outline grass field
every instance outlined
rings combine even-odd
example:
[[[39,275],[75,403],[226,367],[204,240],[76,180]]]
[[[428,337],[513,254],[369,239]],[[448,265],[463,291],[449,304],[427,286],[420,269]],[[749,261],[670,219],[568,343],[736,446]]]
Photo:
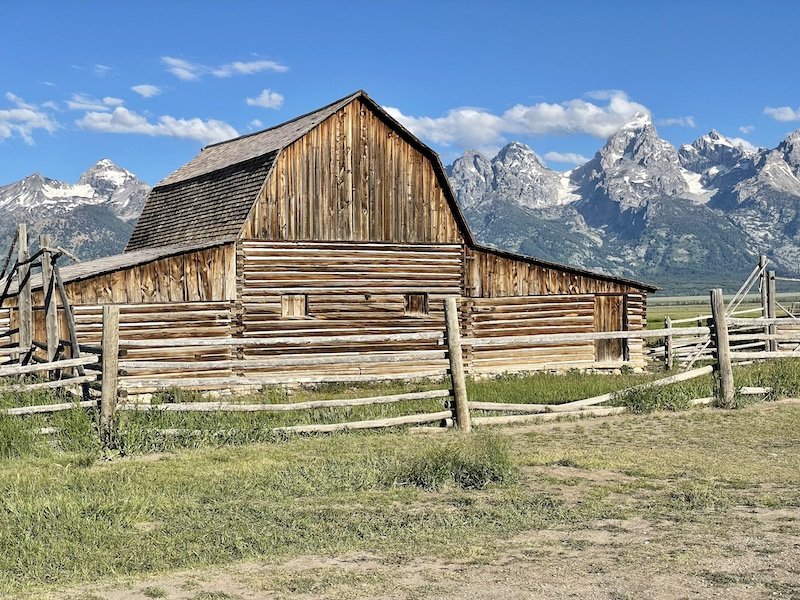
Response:
[[[329,436],[222,440],[210,436],[181,447],[130,446],[129,456],[105,455],[89,441],[92,424],[81,410],[59,416],[68,435],[43,443],[27,429],[28,445],[7,441],[21,420],[0,419],[0,592],[8,598],[68,598],[72,600],[139,598],[203,599],[246,598],[475,598],[541,597],[658,598],[690,597],[797,598],[800,593],[800,478],[800,405],[762,402],[736,410],[684,410],[542,424],[462,435],[452,432],[423,436],[399,431]],[[575,373],[472,382],[472,399],[546,402],[565,401],[624,387],[649,376],[588,376]],[[795,360],[737,369],[737,385],[775,385],[781,395],[800,393],[800,367]],[[682,399],[710,394],[711,378],[686,383],[656,397],[634,399],[637,409],[682,408]],[[341,386],[312,392],[321,396],[353,395]]]

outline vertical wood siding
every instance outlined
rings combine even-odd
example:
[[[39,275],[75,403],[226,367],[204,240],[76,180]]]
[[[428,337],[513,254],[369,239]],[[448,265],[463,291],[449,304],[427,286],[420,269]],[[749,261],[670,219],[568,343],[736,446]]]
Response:
[[[416,243],[460,243],[463,239],[432,163],[361,101],[356,100],[319,125],[299,140],[283,149],[243,228],[242,237],[246,239],[317,241],[384,241]]]
[[[65,283],[69,303],[76,305],[180,302],[233,300],[235,296],[235,248],[233,244],[189,252],[78,281]],[[38,291],[33,294],[34,306],[42,306],[42,292]],[[7,300],[8,305],[16,305],[16,297]]]
[[[538,265],[523,259],[514,259],[488,251],[466,249],[466,291],[468,296],[488,298],[554,294],[617,293],[640,293],[640,290],[623,283],[570,272],[552,267]]]

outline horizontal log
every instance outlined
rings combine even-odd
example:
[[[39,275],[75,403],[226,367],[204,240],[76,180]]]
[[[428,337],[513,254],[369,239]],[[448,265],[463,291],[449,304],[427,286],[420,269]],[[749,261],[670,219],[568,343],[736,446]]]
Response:
[[[490,338],[481,338],[471,337],[462,339],[463,344],[475,347],[497,345],[509,345],[513,344],[522,345],[543,345],[560,344],[564,342],[570,342],[591,341],[613,339],[639,339],[664,337],[665,333],[676,331],[672,329],[659,329],[654,330],[620,331],[565,334],[554,334],[527,336],[513,336]],[[691,334],[708,334],[711,330],[707,327],[683,328],[684,335]]]
[[[731,352],[731,360],[748,360],[771,359],[780,359],[787,358],[800,359],[800,353],[785,351],[760,351],[756,352],[741,351]]]
[[[445,376],[449,373],[447,369],[431,369],[417,372],[395,373],[390,374],[336,375],[298,375],[223,377],[193,378],[166,378],[136,379],[124,378],[120,380],[120,387],[124,389],[161,389],[170,387],[187,388],[222,387],[254,387],[268,385],[277,385],[293,383],[346,383],[369,382],[388,380],[420,379]]]
[[[556,405],[547,405],[547,410],[551,412],[560,412],[580,410],[586,407],[597,405],[610,400],[617,394],[648,389],[654,387],[659,387],[693,379],[713,372],[713,367],[709,365],[667,377],[628,388],[582,400]]]
[[[19,407],[0,409],[0,414],[12,416],[13,415],[17,416],[35,414],[50,413],[71,410],[77,408],[92,408],[97,406],[98,402],[94,399],[89,401],[84,401],[46,405],[39,405],[23,407]]]
[[[606,416],[624,413],[627,409],[624,407],[612,407],[608,408],[596,408],[555,413],[544,413],[521,415],[498,416],[482,417],[472,417],[472,424],[480,426],[483,425],[499,425],[522,424],[532,422],[553,420],[571,416],[585,417],[586,416]]]
[[[141,403],[127,403],[118,405],[118,410],[135,411],[195,412],[281,412],[316,409],[351,407],[386,404],[414,400],[423,400],[449,397],[452,393],[448,390],[435,390],[430,391],[351,399],[326,400],[276,404],[259,403],[255,404],[241,404],[226,402],[204,402],[182,403],[149,404]]]
[[[738,392],[743,395],[761,395],[768,394],[772,392],[773,388],[769,387],[749,387],[745,386],[738,389]]]
[[[538,413],[546,412],[547,408],[543,405],[534,404],[514,403],[483,402],[479,401],[469,401],[468,405],[470,409],[477,410],[504,412],[515,412]]]
[[[90,355],[79,358],[69,359],[30,365],[16,366],[4,366],[0,367],[0,377],[28,374],[41,371],[47,371],[56,370],[85,365],[93,364],[99,362],[99,357],[94,355]]]
[[[680,324],[684,323],[695,322],[699,320],[703,321],[712,318],[711,313],[706,315],[699,315],[695,317],[678,319],[672,320],[672,324]],[[763,311],[759,306],[758,308],[746,309],[735,311],[730,316],[735,316],[743,314],[748,314],[759,313]]]
[[[379,428],[392,427],[415,424],[415,425],[440,421],[445,421],[453,418],[453,412],[449,410],[440,412],[396,417],[389,418],[359,421],[347,423],[334,424],[300,425],[274,428],[274,431],[297,433],[329,433],[333,432]]]
[[[734,326],[744,326],[755,327],[769,325],[789,325],[800,326],[800,320],[795,318],[781,317],[777,318],[755,318],[751,319],[729,318],[728,323],[729,327]]]
[[[706,405],[713,404],[717,398],[714,397],[704,397],[702,398],[698,398],[690,400],[688,402],[690,406],[701,405]]]
[[[444,360],[446,356],[445,350],[422,350],[388,353],[360,353],[312,356],[302,356],[282,358],[217,360],[199,361],[170,361],[160,360],[150,361],[124,360],[119,363],[121,369],[130,370],[143,369],[188,370],[219,369],[227,368],[240,369],[271,368],[290,366],[305,366],[351,364],[389,363],[437,360]]]
[[[423,332],[373,335],[356,335],[256,338],[179,338],[164,340],[128,340],[120,341],[120,345],[129,348],[199,347],[208,346],[236,346],[249,347],[283,345],[310,345],[393,342],[427,340],[443,340],[443,333],[436,331]]]

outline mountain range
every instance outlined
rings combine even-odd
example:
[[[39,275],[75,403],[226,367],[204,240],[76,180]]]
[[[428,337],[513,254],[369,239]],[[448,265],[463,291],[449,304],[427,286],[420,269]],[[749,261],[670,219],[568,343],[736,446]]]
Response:
[[[0,253],[5,259],[5,253],[15,236],[17,223],[24,222],[28,225],[28,235],[32,244],[40,233],[50,233],[56,243],[74,252],[82,259],[89,259],[121,252],[126,244],[150,190],[150,186],[125,169],[119,167],[107,159],[102,159],[82,174],[77,183],[67,183],[47,178],[35,173],[17,182],[0,187]]]
[[[650,117],[641,114],[612,135],[590,161],[564,174],[549,169],[530,147],[513,141],[492,158],[470,149],[447,168],[451,184],[475,234],[482,242],[546,259],[653,282],[675,293],[705,290],[710,286],[736,284],[752,270],[760,254],[767,254],[779,272],[797,275],[800,263],[800,130],[791,134],[774,149],[755,148],[743,140],[725,137],[715,130],[678,149],[660,137]]]
[[[709,286],[737,286],[753,267],[761,254],[767,254],[781,273],[800,276],[800,130],[791,134],[774,149],[756,148],[743,141],[713,131],[678,149],[660,137],[650,117],[641,114],[612,135],[590,161],[565,173],[550,170],[532,149],[518,141],[506,145],[492,159],[470,149],[446,168],[457,199],[477,239],[490,245],[553,261],[652,282],[673,293],[707,290]],[[35,174],[0,188],[0,253],[11,244],[17,222],[28,222],[31,241],[40,231],[50,233],[58,243],[86,259],[122,252],[151,188],[128,171],[103,158],[80,176],[78,183],[65,183]]]

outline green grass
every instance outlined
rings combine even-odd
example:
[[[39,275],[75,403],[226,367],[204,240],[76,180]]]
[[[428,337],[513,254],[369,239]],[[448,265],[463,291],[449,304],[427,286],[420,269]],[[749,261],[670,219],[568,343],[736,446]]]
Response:
[[[195,449],[157,456],[156,460],[130,459],[84,464],[68,456],[0,459],[0,593],[40,598],[48,587],[133,577],[179,569],[262,559],[272,561],[309,554],[335,556],[364,550],[395,561],[414,556],[432,555],[490,560],[503,553],[516,533],[540,529],[593,527],[598,519],[647,519],[655,523],[693,521],[734,527],[738,520],[727,512],[733,506],[799,509],[800,472],[796,469],[800,407],[763,404],[744,411],[690,411],[556,424],[470,436],[452,432],[431,438],[398,432],[301,438],[242,446]],[[560,470],[567,467],[579,476],[568,476]]]

